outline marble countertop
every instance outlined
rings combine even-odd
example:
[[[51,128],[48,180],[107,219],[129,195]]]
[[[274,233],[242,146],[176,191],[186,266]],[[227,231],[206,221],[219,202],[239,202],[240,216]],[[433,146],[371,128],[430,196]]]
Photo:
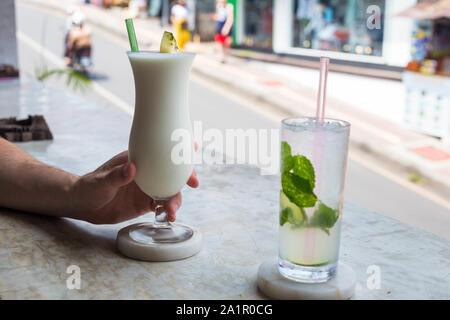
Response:
[[[177,220],[198,227],[204,236],[204,247],[200,253],[188,259],[173,262],[157,263],[133,261],[119,254],[115,247],[115,238],[119,229],[133,222],[152,218],[152,214],[121,224],[109,226],[97,226],[75,220],[46,217],[0,208],[0,299],[255,299],[264,298],[256,288],[256,275],[260,263],[277,255],[278,233],[278,198],[279,176],[261,176],[257,168],[246,166],[198,166],[197,170],[201,184],[198,190],[185,189],[183,204]],[[344,207],[340,259],[354,269],[358,280],[354,299],[450,299],[450,241],[356,206],[346,203]],[[116,109],[87,102],[78,96],[28,80],[21,83],[0,83],[0,117],[44,114],[55,137],[54,141],[20,143],[19,146],[40,160],[77,174],[89,172],[120,151],[126,149],[131,120],[129,116]],[[81,272],[81,289],[67,289],[67,267],[77,265]],[[379,289],[367,285],[372,268],[379,268],[381,280]]]

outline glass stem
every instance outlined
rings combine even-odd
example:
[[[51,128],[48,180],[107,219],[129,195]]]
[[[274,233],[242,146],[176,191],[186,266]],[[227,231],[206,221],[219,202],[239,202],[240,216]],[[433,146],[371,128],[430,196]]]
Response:
[[[165,205],[167,200],[158,200],[154,199],[155,207],[155,218],[154,225],[155,227],[164,228],[170,228],[171,226],[168,219],[168,215],[165,209]]]

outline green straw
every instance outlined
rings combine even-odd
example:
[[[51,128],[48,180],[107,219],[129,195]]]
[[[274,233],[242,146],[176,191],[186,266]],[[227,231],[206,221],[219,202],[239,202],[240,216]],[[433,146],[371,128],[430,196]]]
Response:
[[[138,44],[136,38],[135,32],[132,19],[130,18],[125,20],[127,29],[128,35],[129,40],[132,53],[133,52],[137,52],[139,51]]]

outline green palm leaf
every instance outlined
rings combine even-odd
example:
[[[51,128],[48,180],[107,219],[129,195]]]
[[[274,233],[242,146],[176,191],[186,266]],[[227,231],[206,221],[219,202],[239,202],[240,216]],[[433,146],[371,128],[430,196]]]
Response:
[[[57,78],[66,77],[66,85],[71,88],[75,91],[83,91],[87,89],[91,85],[91,81],[88,77],[69,68],[63,69],[60,68],[50,69],[49,70],[47,66],[43,66],[45,67],[35,69],[35,73],[36,79],[43,82],[52,77],[56,76]]]

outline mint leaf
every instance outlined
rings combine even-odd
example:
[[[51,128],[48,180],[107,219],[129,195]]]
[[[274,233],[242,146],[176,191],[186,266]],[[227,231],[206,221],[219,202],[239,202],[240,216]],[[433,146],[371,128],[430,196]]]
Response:
[[[308,181],[312,191],[315,186],[315,173],[314,168],[310,160],[304,156],[298,155],[292,156],[291,152],[291,148],[289,144],[284,140],[281,144],[281,169],[282,173],[285,173],[293,171],[293,173],[299,177]]]
[[[314,213],[310,220],[310,225],[314,227],[318,227],[324,229],[325,232],[330,233],[325,229],[329,229],[332,228],[335,224],[339,217],[339,210],[335,210],[327,206],[323,203],[321,201],[318,208]]]
[[[281,181],[283,191],[290,201],[297,205],[300,208],[310,207],[314,207],[315,203],[317,202],[317,198],[312,189],[310,184],[308,180],[301,178],[294,174],[289,172],[282,173]]]
[[[293,211],[292,208],[288,207],[281,211],[280,216],[280,225],[283,226],[289,219],[289,215],[292,214]]]
[[[312,190],[314,190],[315,184],[315,173],[314,168],[312,164],[309,159],[308,159],[304,156],[297,155],[293,157],[292,156],[293,168],[293,173],[299,177],[308,181]]]
[[[293,167],[293,163],[291,153],[291,148],[289,144],[287,142],[283,141],[281,144],[281,169],[282,173],[289,172]]]

